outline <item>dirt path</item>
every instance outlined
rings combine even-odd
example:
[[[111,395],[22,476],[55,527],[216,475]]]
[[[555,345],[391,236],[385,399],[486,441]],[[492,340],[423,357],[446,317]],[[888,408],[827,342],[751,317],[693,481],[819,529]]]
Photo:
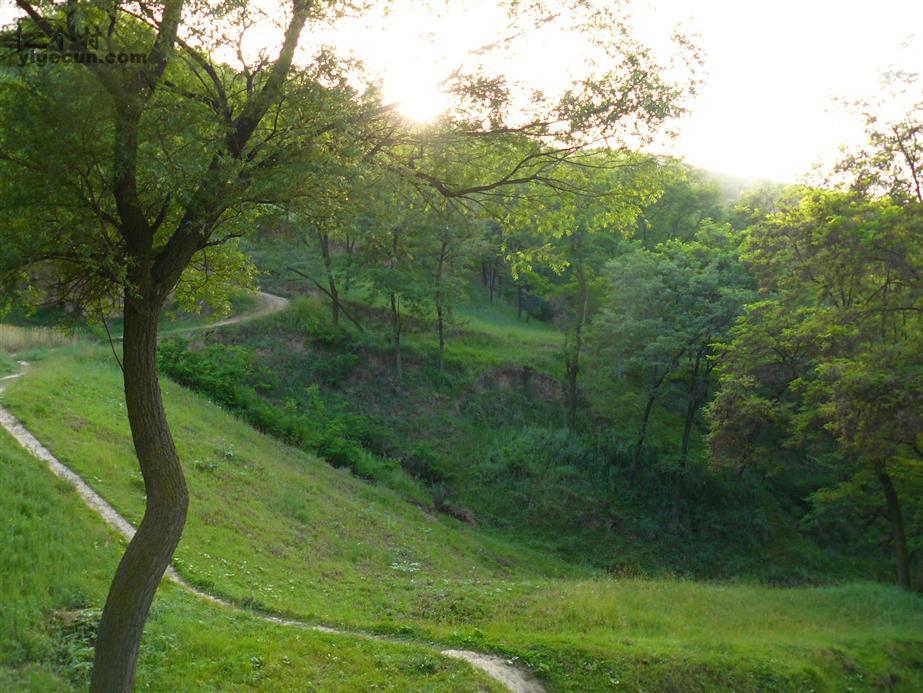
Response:
[[[240,314],[215,322],[202,325],[195,325],[187,327],[171,328],[159,330],[158,337],[164,337],[185,334],[195,332],[202,332],[250,321],[262,317],[268,316],[283,310],[288,306],[289,300],[285,298],[264,292],[260,291],[254,293],[257,304],[252,308]],[[122,335],[115,335],[112,339],[117,342],[122,340]]]
[[[285,309],[289,303],[289,299],[263,292],[256,292],[256,304],[253,308],[238,315],[216,322],[205,325],[180,328],[162,331],[162,335],[171,335],[191,332],[211,330],[245,322],[277,313]]]
[[[10,412],[0,405],[0,425],[24,448],[32,455],[46,464],[53,474],[71,484],[83,501],[109,525],[130,542],[136,529],[77,474],[61,462],[30,433]],[[545,689],[531,674],[511,661],[498,656],[464,650],[447,649],[440,652],[443,656],[461,660],[482,671],[514,693],[542,693]],[[253,611],[198,589],[185,580],[172,565],[167,568],[166,577],[192,594],[215,605],[248,613],[266,621],[289,627],[296,627],[355,638],[392,642],[406,642],[357,631],[349,631]],[[260,292],[258,306],[252,310],[229,319],[208,325],[180,330],[186,332],[211,329],[236,324],[281,311],[288,305],[287,299]],[[3,393],[5,382],[25,376],[29,364],[20,360],[20,372],[0,379],[0,393]]]

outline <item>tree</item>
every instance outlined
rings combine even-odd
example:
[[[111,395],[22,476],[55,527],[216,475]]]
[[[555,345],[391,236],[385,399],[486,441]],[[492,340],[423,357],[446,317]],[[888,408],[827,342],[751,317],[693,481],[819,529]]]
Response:
[[[919,470],[923,461],[923,447],[919,444],[923,435],[923,362],[918,342],[902,342],[873,345],[857,357],[831,360],[819,368],[819,382],[810,395],[818,400],[818,412],[842,449],[856,460],[861,461],[872,470],[880,486],[890,524],[898,583],[906,590],[911,589],[912,575],[910,537],[904,511],[913,507],[912,501],[902,504],[893,476],[907,476],[913,469]],[[916,590],[923,593],[923,569],[916,577]],[[917,525],[917,535],[923,529]]]
[[[434,309],[438,343],[438,365],[441,372],[444,367],[447,327],[451,321],[452,309],[464,295],[466,280],[464,273],[481,245],[478,241],[484,226],[464,208],[446,206],[445,208],[432,210],[432,233],[422,234],[419,245],[420,259],[429,272],[429,290]]]
[[[751,308],[733,332],[721,370],[721,391],[710,409],[710,449],[715,462],[741,465],[777,464],[782,470],[834,455],[843,477],[858,487],[869,472],[877,480],[888,518],[899,585],[910,590],[909,553],[900,488],[894,479],[912,476],[907,465],[918,456],[920,434],[917,353],[923,333],[920,318],[923,296],[923,257],[920,253],[920,205],[895,204],[893,198],[871,199],[858,192],[804,190],[800,200],[790,202],[748,231],[745,258],[756,273],[767,299]]]
[[[232,218],[239,204],[268,181],[256,178],[261,168],[274,169],[276,133],[262,121],[271,110],[280,108],[299,36],[311,10],[309,3],[294,2],[279,55],[248,82],[249,90],[229,92],[227,81],[237,86],[242,76],[228,74],[178,37],[185,3],[169,2],[143,18],[150,30],[120,10],[110,18],[99,5],[70,3],[61,15],[41,13],[29,3],[18,2],[36,27],[50,37],[62,36],[69,49],[86,55],[95,49],[86,42],[87,29],[105,20],[101,50],[114,54],[146,49],[146,63],[115,66],[90,61],[51,77],[33,70],[9,78],[4,85],[4,122],[15,122],[23,112],[44,107],[72,116],[72,124],[96,119],[102,148],[37,113],[38,119],[5,132],[3,141],[5,190],[21,204],[14,222],[32,224],[45,215],[46,233],[4,233],[3,243],[20,265],[48,259],[56,260],[69,285],[90,301],[120,293],[124,316],[123,367],[127,413],[147,495],[145,514],[120,563],[109,592],[99,628],[92,684],[93,691],[132,690],[138,649],[150,603],[184,529],[189,495],[163,407],[156,367],[157,323],[164,304],[195,256],[235,234]],[[55,169],[41,202],[26,199],[29,183]],[[74,152],[45,144],[41,125],[78,146]],[[75,78],[92,98],[69,103],[75,92],[65,82]],[[195,75],[206,89],[187,97]],[[88,152],[89,161],[73,157]]]
[[[522,204],[515,205],[508,215],[507,223],[513,234],[522,237],[523,230],[534,235],[541,245],[517,251],[513,266],[515,281],[541,263],[557,276],[545,286],[558,304],[556,319],[566,334],[562,355],[565,369],[565,395],[569,428],[575,431],[580,397],[579,384],[584,346],[584,332],[592,319],[602,284],[602,275],[605,264],[613,255],[620,239],[629,234],[642,209],[660,195],[660,168],[656,160],[648,156],[602,152],[586,162],[581,169],[569,172],[567,190],[538,190]]]
[[[720,204],[720,190],[718,184],[702,172],[679,163],[667,160],[662,163],[663,192],[657,200],[645,208],[639,217],[635,236],[647,250],[652,250],[660,243],[675,239],[687,241],[694,237],[701,223],[707,219],[721,220],[723,211]]]
[[[305,203],[305,181],[322,174],[334,133],[381,133],[376,143],[364,150],[368,163],[447,197],[484,196],[508,186],[533,182],[554,186],[588,144],[656,130],[679,113],[687,86],[668,81],[651,53],[631,37],[617,5],[576,2],[564,16],[542,3],[510,3],[508,32],[493,47],[509,47],[526,28],[557,20],[586,35],[597,54],[585,77],[559,95],[533,93],[522,109],[502,75],[487,74],[483,60],[458,68],[446,83],[460,101],[454,117],[444,121],[427,137],[440,148],[442,160],[463,159],[460,175],[446,176],[437,161],[417,162],[416,150],[372,89],[362,96],[349,86],[351,68],[323,49],[295,64],[299,41],[306,24],[328,22],[353,9],[353,4],[294,0],[269,19],[247,1],[189,3],[179,0],[137,4],[91,0],[54,5],[16,0],[30,29],[49,37],[48,51],[95,58],[60,63],[53,71],[32,64],[0,74],[2,222],[0,228],[5,286],[22,286],[24,266],[52,265],[72,298],[86,302],[117,301],[124,315],[123,371],[128,417],[147,495],[146,513],[113,578],[100,624],[92,682],[93,691],[127,691],[133,687],[139,642],[153,596],[183,531],[189,501],[185,481],[163,406],[156,366],[157,321],[165,303],[195,258],[246,232],[260,216]],[[280,18],[278,52],[246,55],[243,36],[275,25]],[[494,162],[489,168],[471,154],[471,143]]]
[[[842,158],[834,167],[832,180],[845,180],[854,191],[875,195],[886,195],[898,203],[923,203],[923,100],[919,99],[918,75],[898,71],[885,73],[882,80],[884,95],[875,100],[861,100],[851,105],[852,110],[858,112],[864,124],[866,139],[864,146],[845,152]],[[894,104],[907,105],[898,117],[885,115],[894,111]]]
[[[653,406],[666,385],[681,385],[684,408],[683,432],[674,475],[673,516],[675,525],[680,521],[683,479],[688,460],[692,431],[697,413],[708,399],[712,372],[719,356],[712,345],[725,335],[747,302],[753,299],[752,280],[739,261],[736,237],[727,225],[704,222],[691,241],[673,240],[659,245],[652,251],[636,246],[608,264],[608,290],[599,319],[594,327],[591,350],[597,387],[609,391],[620,381],[632,380],[640,384],[644,403],[629,478],[630,485],[636,480]]]
[[[376,215],[367,217],[368,228],[364,232],[361,264],[363,277],[373,298],[382,298],[387,302],[394,357],[395,374],[398,381],[403,380],[403,364],[401,344],[405,314],[409,310],[420,313],[428,297],[426,271],[420,265],[416,254],[422,235],[429,231],[426,205],[418,205],[414,200],[402,197],[400,189],[380,186],[375,207]]]

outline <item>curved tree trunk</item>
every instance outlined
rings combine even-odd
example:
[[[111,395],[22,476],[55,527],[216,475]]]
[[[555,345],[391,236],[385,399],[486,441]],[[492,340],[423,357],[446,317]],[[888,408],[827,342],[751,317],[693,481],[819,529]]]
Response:
[[[137,657],[146,618],[155,593],[182,534],[188,506],[188,491],[164,410],[156,366],[157,324],[161,306],[161,301],[136,299],[126,296],[123,364],[125,396],[130,427],[147,494],[145,514],[119,565],[109,591],[98,634],[91,687],[91,691],[99,693],[127,692],[133,690]]]
[[[898,583],[902,589],[910,591],[911,587],[909,557],[903,518],[899,500],[891,478],[883,464],[877,467],[877,474],[885,499],[892,530],[893,547]]]

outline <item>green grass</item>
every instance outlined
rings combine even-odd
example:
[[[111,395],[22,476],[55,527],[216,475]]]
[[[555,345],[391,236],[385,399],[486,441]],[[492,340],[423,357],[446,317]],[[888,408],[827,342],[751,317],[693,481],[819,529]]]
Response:
[[[0,507],[5,512],[0,535],[0,690],[46,692],[84,689],[92,660],[91,633],[80,629],[81,623],[93,625],[122,548],[122,541],[85,507],[70,486],[54,478],[41,463],[26,454],[4,433],[0,431]],[[227,691],[260,689],[265,691],[444,690],[500,690],[496,685],[464,664],[440,657],[432,647],[410,644],[374,642],[277,625],[202,602],[166,582],[154,603],[142,645],[137,690]]]
[[[1,377],[15,373],[17,368],[15,361],[12,356],[0,348],[0,377]]]
[[[186,313],[173,306],[167,308],[163,313],[159,322],[158,331],[161,336],[184,333],[205,327],[210,323],[218,321],[244,313],[256,307],[256,298],[249,292],[240,291],[230,295],[230,315],[213,315],[206,310],[200,313]],[[108,321],[109,330],[113,337],[121,336],[123,332],[123,324],[121,316]],[[106,335],[103,327],[98,327],[94,331],[98,338],[105,341]]]
[[[845,556],[819,546],[796,530],[806,492],[759,483],[732,473],[706,470],[703,437],[693,435],[689,467],[687,515],[691,532],[677,532],[670,527],[669,503],[673,472],[682,432],[682,413],[662,407],[655,409],[640,480],[634,491],[628,490],[628,473],[638,417],[624,396],[623,411],[604,427],[588,420],[580,436],[566,431],[564,396],[551,359],[538,348],[530,368],[517,355],[525,343],[471,331],[456,337],[443,371],[438,370],[433,346],[420,346],[429,337],[413,332],[405,344],[403,381],[395,379],[389,349],[381,333],[361,335],[331,326],[325,306],[313,299],[297,298],[288,310],[272,317],[209,334],[206,349],[164,348],[162,364],[173,376],[239,411],[262,429],[288,440],[297,440],[266,424],[258,411],[265,406],[281,411],[300,412],[313,424],[385,458],[396,459],[417,481],[401,475],[360,474],[385,481],[400,494],[426,503],[427,484],[436,506],[472,515],[480,524],[498,529],[516,542],[554,551],[570,562],[589,563],[621,574],[676,575],[708,579],[746,577],[785,586],[890,576],[891,563],[876,556]],[[253,393],[242,408],[224,392],[240,385]],[[486,317],[504,325],[506,307],[484,307]],[[317,446],[305,446],[343,467],[334,454]],[[231,367],[246,354],[247,366]]]
[[[519,656],[560,690],[646,689],[651,690],[846,690],[919,690],[923,683],[923,602],[885,585],[867,583],[821,588],[777,589],[747,584],[706,584],[674,579],[615,579],[597,571],[569,566],[553,556],[517,546],[489,532],[477,530],[405,503],[395,492],[365,482],[259,434],[200,397],[166,381],[165,400],[187,473],[192,497],[189,524],[177,554],[177,567],[196,584],[252,606],[350,628],[398,634]],[[48,357],[3,395],[3,400],[52,450],[134,522],[144,508],[142,486],[131,452],[118,369],[96,349],[82,353]],[[260,658],[285,636],[239,616],[227,616],[228,640],[190,624],[186,614],[205,607],[191,602],[155,614],[150,633],[182,639],[202,633],[195,658],[206,679],[227,668],[239,678],[254,674],[244,659],[249,646]],[[385,651],[383,642],[349,645],[337,639],[338,647]],[[237,631],[263,645],[236,646]],[[373,672],[361,671],[354,682],[364,689]],[[83,539],[73,561],[83,558],[88,542]],[[184,602],[169,589],[161,600]],[[320,648],[330,643],[300,634]],[[75,525],[76,536],[93,536]]]
[[[547,366],[564,344],[563,333],[553,325],[536,319],[517,318],[516,308],[502,298],[496,298],[494,303],[489,303],[479,287],[472,287],[467,301],[453,308],[453,318],[448,327],[446,343],[446,358],[456,363],[469,363],[476,362],[498,364],[510,361]],[[365,316],[366,340],[375,340],[377,327],[384,327],[389,319],[387,299],[380,295],[369,298],[369,291],[360,284],[354,283],[349,291],[342,291],[341,300],[349,301],[354,307],[353,312]],[[405,345],[435,357],[438,347],[434,308],[432,314],[404,315],[407,325],[401,340]],[[385,348],[390,342],[390,333],[385,329],[380,329],[377,336],[381,347]],[[420,322],[433,323],[423,328],[412,329],[412,325]],[[344,328],[353,331],[353,327],[345,318],[342,322]],[[328,311],[328,301],[316,299]]]
[[[462,329],[466,331],[477,332],[513,342],[560,348],[563,344],[563,334],[551,324],[537,320],[518,319],[515,308],[498,298],[496,304],[480,303],[468,303],[456,309],[457,316],[461,322]]]

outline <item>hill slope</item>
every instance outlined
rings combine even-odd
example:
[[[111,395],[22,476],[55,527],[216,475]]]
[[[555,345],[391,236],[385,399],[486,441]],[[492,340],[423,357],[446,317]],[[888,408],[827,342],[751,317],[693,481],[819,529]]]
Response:
[[[4,522],[0,524],[0,550],[5,558],[0,565],[0,690],[50,692],[84,688],[92,659],[92,637],[106,590],[122,549],[121,540],[84,506],[71,487],[55,479],[41,463],[25,454],[5,432],[0,431],[0,506],[4,511]],[[462,664],[437,656],[431,647],[365,641],[269,624],[256,618],[209,606],[165,582],[154,605],[142,645],[138,679],[138,690],[264,690],[268,691],[303,690],[500,690],[493,682]]]
[[[188,474],[192,498],[189,525],[177,555],[177,568],[195,584],[246,605],[349,628],[392,633],[519,656],[557,689],[600,690],[617,686],[666,690],[718,687],[745,689],[866,688],[879,686],[913,691],[923,684],[923,606],[918,598],[878,584],[784,590],[744,585],[709,585],[673,580],[614,580],[599,572],[567,566],[558,559],[519,547],[445,517],[430,515],[386,489],[362,481],[258,433],[200,397],[166,381],[166,403]],[[125,424],[119,370],[97,349],[49,357],[8,389],[3,401],[40,439],[133,522],[141,516],[143,493]],[[162,601],[175,599],[203,617],[231,619],[235,639],[238,619],[267,643],[294,637],[241,618],[216,614],[167,588]],[[217,637],[199,641],[196,662],[218,669],[241,651]],[[149,632],[182,639],[211,629],[184,629],[181,623],[156,615]],[[76,525],[74,535],[61,534],[64,547],[93,534]],[[277,686],[286,673],[262,670],[267,687]],[[390,644],[355,644],[384,657]],[[476,679],[473,673],[461,674],[439,661],[438,672]],[[323,676],[307,662],[303,674],[311,681]],[[69,571],[79,575],[85,552],[80,551]],[[372,680],[357,662],[355,682]],[[109,571],[99,570],[97,598]],[[326,642],[301,634],[302,641]]]

